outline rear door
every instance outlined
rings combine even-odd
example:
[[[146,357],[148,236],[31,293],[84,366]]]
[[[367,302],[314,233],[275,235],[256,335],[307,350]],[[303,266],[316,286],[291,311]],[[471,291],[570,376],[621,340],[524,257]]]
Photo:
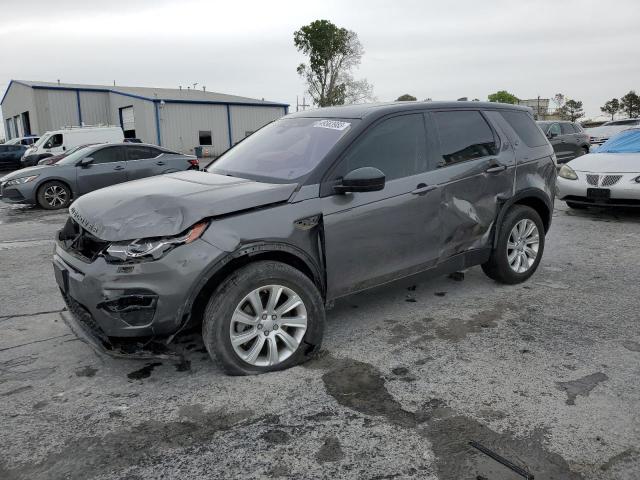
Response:
[[[578,131],[572,123],[568,122],[561,122],[560,126],[561,128],[563,143],[564,141],[569,157],[567,158],[572,159],[582,154],[582,149],[580,146]]]
[[[437,161],[434,179],[441,188],[440,211],[440,224],[442,239],[442,245],[439,255],[439,260],[444,261],[459,253],[490,246],[492,229],[502,202],[513,194],[516,162],[513,147],[503,133],[489,122],[486,115],[478,110],[431,111],[428,129],[431,124],[437,139]]]
[[[428,172],[424,118],[420,112],[385,118],[370,127],[343,155],[336,168],[323,183],[322,206],[325,242],[328,296],[334,298],[423,270],[436,263],[440,247],[439,202],[437,188],[430,191],[432,172]],[[386,184],[382,191],[335,194],[330,187],[341,177],[352,170],[367,166],[377,168],[385,174]]]
[[[126,165],[124,148],[121,146],[110,146],[101,148],[90,153],[86,156],[93,158],[93,162],[85,167],[77,166],[77,177],[78,191],[82,194],[108,186],[123,182],[127,180],[126,173]]]
[[[164,162],[159,157],[161,152],[154,148],[143,145],[128,145],[123,147],[126,152],[127,166],[127,179],[131,180],[153,176],[163,172]]]

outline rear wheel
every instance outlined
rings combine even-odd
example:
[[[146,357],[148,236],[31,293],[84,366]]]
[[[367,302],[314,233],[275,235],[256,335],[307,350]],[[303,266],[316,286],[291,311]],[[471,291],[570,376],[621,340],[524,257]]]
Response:
[[[38,205],[49,210],[54,210],[68,207],[71,200],[71,191],[67,185],[58,181],[50,181],[45,183],[38,189],[37,198]]]
[[[213,292],[206,309],[203,320],[203,340],[210,355],[230,375],[245,375],[285,369],[305,361],[320,347],[324,330],[325,316],[323,301],[316,287],[305,274],[286,264],[270,261],[262,261],[247,265],[233,273]]]
[[[499,230],[499,237],[490,258],[482,267],[486,275],[499,282],[507,284],[516,284],[527,280],[537,269],[543,253],[545,240],[543,223],[538,213],[530,207],[522,205],[515,205],[507,212]]]

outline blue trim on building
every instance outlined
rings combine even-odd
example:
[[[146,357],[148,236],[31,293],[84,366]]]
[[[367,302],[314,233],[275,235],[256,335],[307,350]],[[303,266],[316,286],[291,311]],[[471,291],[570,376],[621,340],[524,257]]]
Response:
[[[79,127],[83,125],[82,113],[80,95],[80,91],[78,90],[76,90],[77,106],[79,123]]]
[[[226,106],[227,117],[228,129],[228,133],[229,147],[230,149],[233,145],[232,127],[231,120],[230,106],[228,103]]]
[[[154,102],[155,112],[156,128],[157,132],[157,145],[162,146],[161,139],[160,121],[159,108],[159,101],[152,101]]]

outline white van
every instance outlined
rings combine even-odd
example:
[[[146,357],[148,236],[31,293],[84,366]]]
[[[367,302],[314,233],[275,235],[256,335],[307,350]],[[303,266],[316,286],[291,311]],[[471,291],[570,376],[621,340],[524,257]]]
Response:
[[[46,132],[31,148],[27,149],[22,158],[21,163],[23,167],[36,165],[41,159],[56,155],[62,154],[66,151],[81,145],[101,143],[115,143],[122,142],[124,138],[122,127],[111,126],[106,127],[70,127],[58,130]]]

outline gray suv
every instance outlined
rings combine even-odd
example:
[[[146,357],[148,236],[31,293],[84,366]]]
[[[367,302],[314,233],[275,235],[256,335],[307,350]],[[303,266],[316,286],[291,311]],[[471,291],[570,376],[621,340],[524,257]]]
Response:
[[[58,235],[53,262],[56,280],[72,315],[72,324],[107,349],[126,350],[127,342],[168,341],[187,326],[200,324],[206,349],[229,374],[243,375],[282,369],[300,363],[320,348],[325,321],[325,307],[337,298],[411,276],[439,275],[479,265],[491,279],[512,285],[533,275],[542,257],[546,235],[551,223],[556,173],[552,148],[525,107],[473,102],[399,103],[327,108],[291,114],[268,125],[235,146],[202,171],[181,172],[114,186],[85,195],[70,206],[70,218]]]
[[[590,136],[578,123],[566,121],[538,121],[537,123],[546,135],[555,151],[558,163],[564,163],[590,152]]]
[[[72,199],[101,188],[128,181],[167,173],[200,168],[196,157],[177,153],[154,145],[138,144],[100,144],[78,149],[70,153],[54,164],[24,168],[0,178],[0,198],[7,203],[16,203],[37,204],[46,209],[59,209],[68,207]]]

